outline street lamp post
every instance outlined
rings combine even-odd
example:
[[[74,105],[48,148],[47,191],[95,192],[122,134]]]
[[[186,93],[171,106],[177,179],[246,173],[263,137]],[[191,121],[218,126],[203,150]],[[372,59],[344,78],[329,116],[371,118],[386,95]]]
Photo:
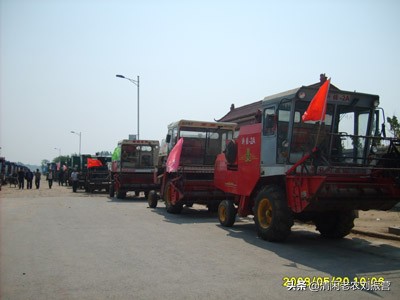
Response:
[[[140,87],[139,78],[140,80],[139,76],[137,76],[137,80],[134,80],[130,78],[128,78],[122,75],[118,75],[117,73],[116,77],[126,79],[128,80],[137,86],[137,138],[139,141],[139,131],[140,133],[139,126],[140,126],[139,119],[139,91]]]
[[[79,157],[81,154],[81,132],[77,133],[79,132],[72,131],[70,132],[79,136]]]

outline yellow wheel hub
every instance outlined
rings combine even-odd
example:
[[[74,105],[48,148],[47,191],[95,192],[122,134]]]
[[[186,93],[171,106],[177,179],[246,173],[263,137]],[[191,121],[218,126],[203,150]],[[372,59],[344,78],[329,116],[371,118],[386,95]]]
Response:
[[[218,208],[219,219],[223,222],[225,222],[227,217],[226,216],[226,207],[222,205]]]
[[[272,207],[271,203],[268,198],[263,198],[260,202],[258,208],[257,215],[259,223],[260,226],[265,229],[269,227],[272,221]]]

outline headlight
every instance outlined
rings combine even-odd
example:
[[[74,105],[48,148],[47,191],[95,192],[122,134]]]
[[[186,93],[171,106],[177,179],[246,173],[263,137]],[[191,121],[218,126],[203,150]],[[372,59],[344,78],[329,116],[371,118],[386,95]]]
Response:
[[[300,91],[298,94],[298,98],[300,99],[304,99],[306,95],[304,91]]]

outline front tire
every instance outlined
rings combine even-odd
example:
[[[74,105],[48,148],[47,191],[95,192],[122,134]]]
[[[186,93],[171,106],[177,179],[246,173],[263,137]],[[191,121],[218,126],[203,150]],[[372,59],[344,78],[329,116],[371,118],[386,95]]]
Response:
[[[258,236],[265,240],[273,242],[280,242],[285,240],[291,232],[291,227],[293,224],[293,218],[288,206],[285,194],[279,186],[271,186],[263,189],[256,197],[254,211],[254,218],[257,230]]]
[[[233,202],[228,200],[224,200],[219,204],[218,211],[218,217],[221,225],[225,227],[232,227],[235,221],[237,212],[236,208],[234,206]]]
[[[115,195],[114,187],[114,183],[112,183],[114,182],[110,183],[109,190],[109,194],[110,198],[113,198]]]
[[[349,234],[354,226],[354,220],[357,215],[355,210],[346,210],[344,211],[336,211],[324,213],[316,217],[314,221],[316,228],[321,234],[321,236],[325,238],[336,239],[340,239],[344,237]]]
[[[156,192],[154,191],[150,191],[148,194],[147,201],[148,199],[148,204],[150,208],[156,208],[158,203],[158,196]]]
[[[177,204],[172,204],[172,196],[174,192],[173,189],[174,189],[171,183],[172,182],[168,182],[165,187],[163,198],[165,202],[167,212],[173,214],[180,214],[183,208],[183,206],[182,202],[176,203]]]

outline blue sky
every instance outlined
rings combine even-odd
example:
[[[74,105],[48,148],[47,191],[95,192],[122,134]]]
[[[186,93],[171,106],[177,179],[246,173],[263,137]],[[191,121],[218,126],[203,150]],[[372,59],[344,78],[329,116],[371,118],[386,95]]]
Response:
[[[137,87],[126,80],[115,78],[116,73],[135,79],[140,75],[140,138],[160,140],[165,137],[168,124],[180,119],[214,120],[222,117],[234,102],[236,107],[260,100],[269,95],[317,82],[321,73],[326,73],[340,89],[380,95],[381,103],[387,116],[400,115],[397,98],[399,81],[397,77],[400,66],[400,2],[395,0],[337,1],[312,0],[294,1],[241,1],[117,0],[113,1],[75,0],[0,0],[0,108],[1,124],[0,139],[1,155],[8,160],[39,165],[42,159],[51,160],[59,154],[70,155],[79,151],[79,138],[69,131],[82,132],[82,153],[93,154],[97,151],[114,149],[118,141],[137,131]]]

